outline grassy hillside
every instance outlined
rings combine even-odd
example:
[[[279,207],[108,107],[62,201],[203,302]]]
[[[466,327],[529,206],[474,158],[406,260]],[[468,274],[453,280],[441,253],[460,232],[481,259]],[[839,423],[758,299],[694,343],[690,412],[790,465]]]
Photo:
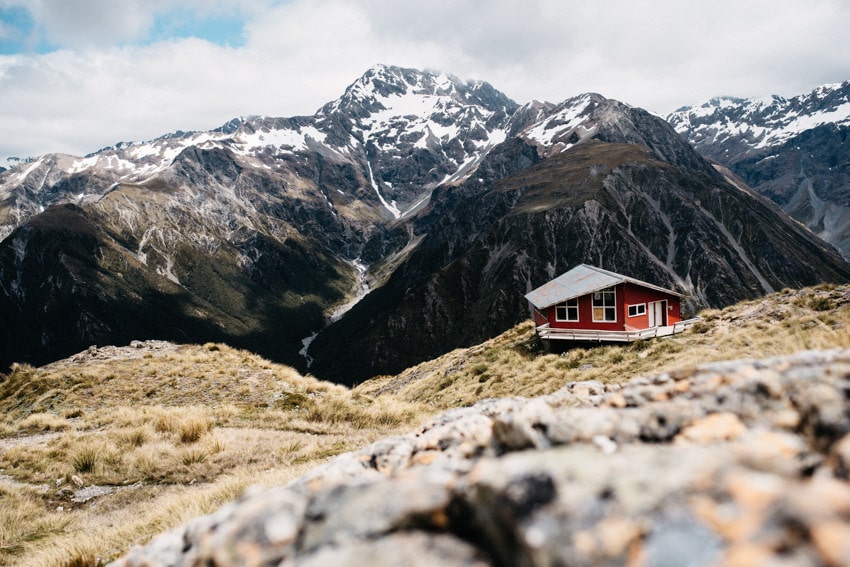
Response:
[[[39,369],[20,365],[0,382],[0,527],[0,565],[94,565],[114,557],[159,532],[221,506],[251,484],[283,484],[331,456],[367,444],[401,429],[408,429],[422,418],[421,407],[389,399],[372,401],[337,386],[299,375],[292,369],[222,345],[182,346],[149,342],[145,348],[100,348]],[[98,491],[104,495],[80,502]]]
[[[529,322],[475,347],[455,351],[392,376],[374,378],[353,390],[319,381],[249,353],[218,344],[184,346],[152,341],[131,347],[92,349],[40,369],[18,364],[0,383],[0,565],[99,565],[156,534],[196,516],[214,510],[252,484],[282,484],[333,456],[398,432],[411,430],[430,414],[488,397],[544,394],[575,380],[623,381],[636,376],[722,359],[779,355],[810,348],[850,347],[850,286],[823,286],[802,291],[783,291],[767,298],[701,314],[705,320],[681,336],[629,345],[576,349],[560,354],[543,353],[535,339],[533,326]]]
[[[440,358],[417,365],[395,376],[377,377],[353,389],[356,394],[378,398],[388,396],[441,409],[474,403],[478,398],[543,395],[554,391],[570,381],[595,380],[603,382],[620,382],[634,376],[655,373],[711,361],[781,355],[808,349],[850,347],[850,286],[823,285],[800,291],[784,290],[762,299],[739,303],[722,310],[709,310],[699,313],[704,320],[682,335],[624,345],[577,348],[558,354],[543,353],[536,339],[532,322],[528,321],[497,337],[472,348],[456,350]]]

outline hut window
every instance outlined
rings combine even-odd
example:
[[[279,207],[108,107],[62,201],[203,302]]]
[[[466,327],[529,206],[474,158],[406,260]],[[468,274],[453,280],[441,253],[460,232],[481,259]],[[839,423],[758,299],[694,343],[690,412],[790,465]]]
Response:
[[[556,305],[556,321],[563,322],[575,322],[579,321],[578,298],[573,298],[563,303]]]
[[[641,304],[629,305],[628,309],[628,313],[629,317],[635,317],[645,315],[646,311],[646,303]]]
[[[616,295],[614,287],[610,287],[593,293],[592,302],[593,322],[614,322],[617,320],[616,309]]]

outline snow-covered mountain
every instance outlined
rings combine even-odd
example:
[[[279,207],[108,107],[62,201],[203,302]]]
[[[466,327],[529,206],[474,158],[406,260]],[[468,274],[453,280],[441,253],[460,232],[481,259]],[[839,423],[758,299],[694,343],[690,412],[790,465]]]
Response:
[[[850,124],[850,82],[822,86],[807,94],[787,99],[777,96],[755,99],[718,97],[698,106],[683,107],[667,117],[671,124],[705,156],[728,167],[753,188],[772,199],[788,213],[805,224],[817,234],[837,247],[850,260],[850,146],[847,141]]]
[[[689,292],[698,304],[720,305],[782,287],[850,279],[850,268],[820,243],[744,189],[730,185],[665,122],[640,109],[590,93],[557,103],[535,102],[521,107],[487,83],[461,80],[442,73],[378,65],[310,117],[241,117],[209,132],[179,132],[144,142],[120,143],[84,157],[51,154],[15,165],[0,175],[0,368],[14,360],[42,363],[96,344],[155,338],[194,342],[225,341],[298,366],[315,358],[313,371],[349,383],[490,336],[526,317],[525,289],[584,261]]]
[[[850,126],[850,81],[818,87],[808,94],[786,99],[776,95],[760,98],[746,99],[730,97],[716,97],[698,106],[686,106],[669,115],[668,119],[678,132],[686,136],[699,151],[705,146],[722,147],[724,152],[734,145],[743,144],[752,152],[782,145],[804,132],[823,125]]]
[[[120,143],[83,157],[51,153],[0,172],[0,238],[7,247],[7,266],[0,269],[8,308],[23,326],[33,327],[30,340],[19,333],[10,344],[29,343],[4,355],[43,361],[54,355],[64,328],[77,328],[74,345],[99,342],[106,333],[115,342],[144,334],[182,338],[200,333],[261,350],[273,357],[295,362],[302,338],[323,328],[325,315],[367,284],[363,266],[374,266],[369,281],[388,271],[403,258],[413,235],[388,234],[388,228],[426,206],[434,187],[464,179],[484,153],[505,139],[505,126],[518,105],[486,83],[465,81],[443,74],[379,65],[369,70],[337,99],[306,118],[245,117],[208,132],[178,132],[145,142]],[[197,304],[173,310],[192,313],[183,320],[153,317],[140,325],[141,309],[117,321],[114,309],[105,311],[70,297],[80,291],[82,267],[69,268],[61,259],[75,257],[79,251],[64,250],[78,235],[66,234],[66,224],[98,239],[79,261],[95,273],[112,274],[115,269],[101,266],[104,258],[123,266],[125,277],[111,282],[112,299],[131,306],[141,295],[135,286],[162,287],[167,298]],[[52,318],[53,331],[27,321],[29,309],[61,310],[75,300],[81,312]],[[59,238],[58,262],[45,256],[43,238]],[[236,325],[230,314],[246,311]]]
[[[369,70],[358,80],[347,88],[342,97],[322,107],[316,115],[318,128],[331,130],[338,124],[350,121],[344,129],[349,139],[336,138],[339,151],[365,161],[372,186],[385,208],[397,218],[419,208],[437,185],[461,180],[473,170],[476,164],[488,150],[505,139],[505,124],[518,105],[486,82],[476,81],[464,82],[443,73],[427,72],[380,65]]]
[[[416,246],[382,286],[370,293],[343,317],[321,332],[310,345],[316,375],[353,384],[374,374],[392,373],[461,345],[476,344],[529,315],[522,294],[581,262],[601,265],[686,292],[691,306],[720,305],[812,281],[850,278],[850,266],[813,235],[742,184],[732,184],[696,152],[667,122],[645,111],[592,93],[557,103],[532,103],[519,109],[509,122],[507,139],[482,158],[474,174],[461,183],[436,188],[429,207],[407,226],[421,236]]]
[[[369,70],[337,100],[323,106],[314,116],[290,118],[253,117],[236,119],[215,130],[206,132],[179,132],[145,142],[120,143],[84,157],[49,154],[0,174],[0,201],[8,210],[0,209],[0,237],[52,203],[63,202],[83,203],[97,199],[120,184],[144,184],[173,170],[174,161],[187,149],[227,152],[240,167],[267,171],[271,175],[292,166],[299,154],[319,155],[323,161],[348,163],[369,181],[381,215],[397,218],[423,204],[431,190],[439,184],[460,179],[489,148],[505,139],[505,124],[518,105],[485,82],[464,82],[448,75],[379,65]]]
[[[695,157],[691,148],[669,135],[669,129],[647,112],[595,93],[586,93],[566,100],[557,104],[534,101],[520,108],[513,116],[508,126],[508,136],[516,136],[537,147],[541,157],[550,157],[568,150],[576,145],[589,140],[636,144],[652,148],[658,157],[685,167],[697,169],[706,168],[706,162]]]

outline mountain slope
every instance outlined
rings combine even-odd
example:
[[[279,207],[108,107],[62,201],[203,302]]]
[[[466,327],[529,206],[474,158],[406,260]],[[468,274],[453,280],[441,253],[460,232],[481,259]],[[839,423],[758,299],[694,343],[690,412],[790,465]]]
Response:
[[[0,300],[6,320],[16,324],[5,329],[13,340],[0,349],[0,367],[15,361],[44,362],[96,343],[114,343],[136,338],[169,338],[198,341],[225,340],[292,364],[303,364],[301,339],[323,327],[326,314],[362,285],[362,255],[371,263],[399,253],[408,244],[406,235],[387,231],[395,220],[426,203],[434,186],[452,176],[460,177],[491,146],[505,137],[502,127],[517,105],[484,82],[466,82],[441,74],[378,66],[352,85],[340,99],[323,107],[313,117],[237,119],[211,132],[177,133],[144,143],[121,143],[83,158],[61,155],[45,156],[0,174],[0,257],[8,258],[0,274]],[[120,294],[97,293],[84,301],[68,273],[33,246],[27,236],[31,224],[53,225],[56,217],[50,206],[71,202],[110,246],[89,246],[79,260],[94,272],[110,274],[116,269],[100,251],[108,248],[139,272]],[[160,287],[177,286],[164,302],[145,301],[145,310],[125,312],[127,297],[156,295]],[[71,245],[77,238],[56,229],[41,236],[58,242],[37,244],[43,249]],[[47,299],[65,307],[48,317],[32,316]],[[18,259],[40,257],[38,271]],[[181,322],[175,322],[172,313],[181,313]],[[56,329],[67,330],[60,341]]]
[[[483,341],[529,316],[523,293],[580,263],[599,265],[691,294],[691,305],[721,306],[787,287],[798,287],[824,281],[848,281],[850,266],[810,233],[749,192],[732,185],[686,145],[665,121],[597,94],[525,113],[534,117],[513,130],[519,134],[489,153],[471,180],[435,192],[429,210],[421,215],[423,223],[431,223],[427,236],[384,286],[367,296],[342,319],[321,332],[310,347],[316,375],[352,385],[375,374],[393,373],[453,348]]]
[[[761,99],[715,98],[699,106],[681,108],[667,118],[678,132],[691,142],[703,155],[728,167],[749,185],[781,206],[784,211],[805,224],[815,233],[838,248],[846,258],[850,258],[850,163],[846,158],[850,149],[847,142],[850,131],[850,82],[821,86],[808,94],[788,99],[776,96]]]
[[[320,376],[350,383],[404,366],[498,333],[525,318],[524,292],[582,261],[690,292],[694,305],[722,305],[784,287],[850,279],[847,265],[767,203],[730,184],[663,121],[646,112],[591,93],[558,103],[533,103],[520,107],[487,83],[465,81],[440,73],[379,65],[310,117],[242,117],[209,132],[179,132],[147,142],[121,143],[83,158],[50,154],[0,173],[0,317],[4,322],[0,367],[16,361],[44,362],[96,344],[125,343],[132,339],[167,338],[196,342],[220,340],[299,367]]]
[[[93,344],[128,344],[132,339],[153,337],[184,342],[224,341],[296,360],[301,328],[281,323],[288,320],[301,321],[303,325],[322,325],[324,304],[342,299],[350,281],[337,260],[316,250],[309,250],[293,238],[281,243],[257,236],[250,246],[264,254],[250,275],[238,269],[238,248],[219,244],[217,251],[205,255],[180,242],[168,247],[167,258],[152,249],[142,258],[132,253],[88,213],[74,205],[56,205],[12,233],[0,249],[0,311],[4,315],[0,333],[3,366],[15,361],[46,363],[65,353],[72,353]]]

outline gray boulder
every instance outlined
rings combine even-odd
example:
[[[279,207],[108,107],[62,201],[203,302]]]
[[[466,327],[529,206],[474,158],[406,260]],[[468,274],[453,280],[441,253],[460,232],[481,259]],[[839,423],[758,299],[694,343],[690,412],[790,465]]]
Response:
[[[850,350],[834,350],[761,360],[720,363],[634,380],[624,385],[568,384],[557,393],[540,398],[487,400],[439,415],[409,435],[388,439],[331,461],[282,488],[249,491],[238,501],[159,537],[114,563],[122,567],[194,565],[238,566],[259,565],[401,565],[502,566],[599,565],[692,566],[727,565],[850,565]]]

